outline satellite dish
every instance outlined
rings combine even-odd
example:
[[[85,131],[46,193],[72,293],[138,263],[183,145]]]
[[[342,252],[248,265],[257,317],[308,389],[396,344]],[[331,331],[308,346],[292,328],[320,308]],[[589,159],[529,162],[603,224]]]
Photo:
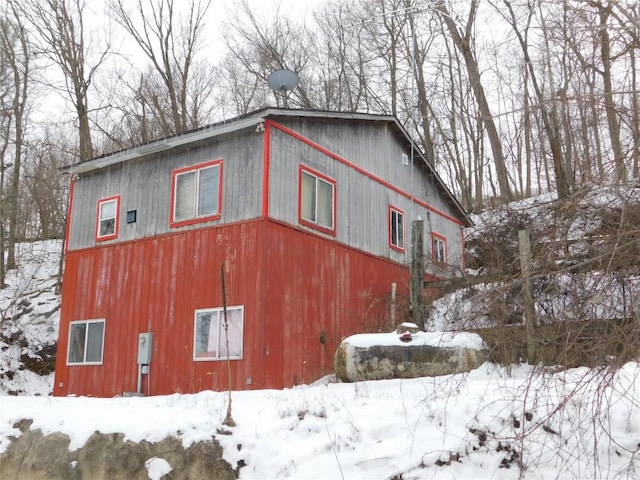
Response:
[[[281,94],[283,98],[284,106],[287,109],[287,99],[288,95],[287,92],[293,89],[298,85],[299,79],[297,73],[287,69],[283,69],[272,72],[267,78],[267,82],[269,86],[274,92],[276,95]]]

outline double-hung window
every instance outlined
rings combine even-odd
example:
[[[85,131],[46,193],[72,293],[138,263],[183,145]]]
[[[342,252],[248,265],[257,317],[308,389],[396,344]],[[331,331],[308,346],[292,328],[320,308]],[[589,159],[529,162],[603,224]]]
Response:
[[[226,325],[223,308],[217,308],[196,310],[194,322],[194,360],[210,360],[241,359],[243,354],[243,332],[244,306],[227,307]]]
[[[209,162],[179,169],[173,172],[172,193],[171,228],[220,218],[221,204],[222,159]]]
[[[403,251],[405,250],[404,213],[400,210],[391,206],[389,208],[389,242],[392,249]]]
[[[102,241],[117,238],[118,234],[119,216],[119,210],[120,196],[115,196],[99,200],[98,205],[98,209],[96,231],[96,241]]]
[[[103,355],[105,322],[104,318],[95,320],[77,321],[70,322],[67,365],[100,365],[103,361]]]
[[[300,165],[299,186],[299,221],[300,223],[333,235],[336,234],[335,208],[336,204],[336,182],[332,179],[308,168]]]
[[[432,232],[432,258],[434,263],[445,264],[447,261],[447,242],[446,237]]]

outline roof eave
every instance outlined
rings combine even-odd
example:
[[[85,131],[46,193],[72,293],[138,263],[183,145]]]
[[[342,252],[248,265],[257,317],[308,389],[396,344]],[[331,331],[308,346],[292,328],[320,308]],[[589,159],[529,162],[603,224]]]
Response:
[[[209,138],[222,135],[254,126],[262,122],[267,115],[267,111],[263,111],[261,114],[244,118],[238,119],[228,123],[224,123],[200,130],[194,131],[180,135],[166,138],[109,155],[101,157],[88,161],[65,167],[61,170],[73,174],[86,173],[130,160],[172,149],[184,145],[208,139]]]

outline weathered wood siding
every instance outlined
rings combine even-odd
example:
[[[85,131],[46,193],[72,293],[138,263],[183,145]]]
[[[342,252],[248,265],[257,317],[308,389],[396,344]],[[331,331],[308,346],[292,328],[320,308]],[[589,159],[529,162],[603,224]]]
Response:
[[[304,165],[335,179],[337,204],[335,241],[406,265],[410,257],[410,224],[415,219],[425,219],[426,257],[431,258],[431,231],[447,238],[448,262],[456,267],[462,265],[463,245],[461,226],[446,216],[455,217],[455,213],[433,184],[424,167],[417,164],[402,165],[402,154],[410,155],[409,148],[391,125],[383,122],[304,118],[281,118],[277,122],[296,133],[299,139],[275,127],[270,128],[268,213],[272,218],[323,235],[298,223],[299,165]],[[71,216],[68,248],[72,250],[108,243],[114,243],[214,225],[226,224],[257,218],[262,214],[263,197],[264,135],[249,129],[213,139],[188,149],[177,149],[114,165],[95,172],[80,175],[75,185]],[[176,228],[169,228],[171,206],[172,170],[201,163],[216,159],[223,159],[221,217],[217,220]],[[95,235],[98,200],[120,194],[118,239],[96,242]],[[390,204],[405,213],[405,253],[389,248],[389,208]],[[136,210],[136,223],[126,223],[126,212]],[[336,160],[316,146],[327,149],[345,162]],[[348,163],[355,165],[366,173],[353,168]]]
[[[408,270],[393,262],[378,258],[269,220],[257,220],[244,223],[186,231],[179,235],[170,235],[102,246],[88,250],[70,251],[67,255],[54,390],[55,395],[86,395],[111,396],[137,390],[137,339],[140,332],[154,332],[150,376],[144,376],[144,393],[163,394],[227,389],[226,361],[193,361],[194,310],[221,306],[220,267],[225,261],[228,304],[245,306],[243,359],[231,361],[233,389],[279,388],[313,380],[332,371],[333,353],[343,337],[362,331],[376,331],[382,317],[388,315],[385,300],[393,282],[397,282],[400,294],[408,281]],[[69,321],[105,318],[104,364],[96,366],[66,366]]]
[[[462,226],[446,216],[455,218],[456,214],[437,189],[423,166],[402,163],[402,154],[410,155],[409,147],[401,142],[393,128],[383,122],[353,122],[330,120],[285,118],[279,123],[302,137],[298,139],[276,127],[271,127],[269,214],[274,218],[293,225],[298,225],[298,194],[299,190],[298,167],[302,164],[336,180],[337,216],[336,241],[399,262],[408,263],[410,258],[410,225],[413,220],[424,219],[427,258],[431,258],[431,232],[447,237],[448,263],[458,268],[463,262]],[[405,252],[399,252],[389,247],[389,208],[390,204],[405,213]],[[347,162],[336,160],[312,144],[322,146]],[[369,176],[349,166],[346,162],[365,170]],[[381,182],[389,183],[403,192],[399,193]],[[300,228],[317,233],[313,228],[300,225]],[[436,272],[429,264],[429,271]]]
[[[172,170],[221,158],[223,163],[221,219],[207,224],[217,224],[230,223],[255,218],[260,215],[262,198],[263,136],[252,131],[245,131],[217,138],[209,143],[205,143],[186,149],[175,149],[122,163],[89,173],[80,175],[75,185],[71,216],[68,248],[72,250],[107,243],[115,243],[201,227],[208,225],[201,223],[176,229],[169,228],[171,202]],[[121,195],[118,239],[105,242],[95,242],[95,235],[98,201],[114,195]],[[126,213],[131,210],[137,210],[137,221],[131,224],[126,224]]]

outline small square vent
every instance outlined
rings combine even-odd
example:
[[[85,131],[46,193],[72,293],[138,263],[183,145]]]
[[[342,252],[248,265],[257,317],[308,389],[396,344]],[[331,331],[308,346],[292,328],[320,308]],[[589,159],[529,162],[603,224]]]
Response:
[[[408,156],[406,153],[402,153],[402,164],[405,165],[409,165]]]

